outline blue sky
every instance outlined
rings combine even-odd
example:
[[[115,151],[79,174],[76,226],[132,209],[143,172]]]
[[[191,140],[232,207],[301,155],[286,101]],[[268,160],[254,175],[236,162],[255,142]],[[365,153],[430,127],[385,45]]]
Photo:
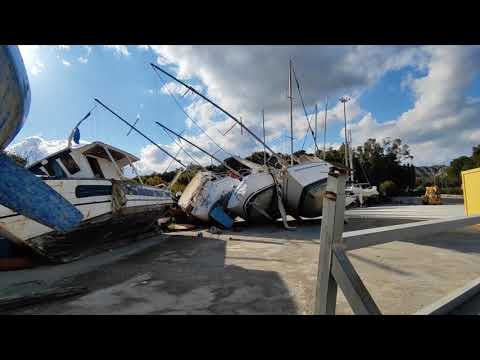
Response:
[[[218,150],[186,117],[166,92],[161,90],[162,83],[148,64],[154,62],[166,67],[245,120],[247,125],[260,135],[261,127],[260,111],[265,108],[268,141],[281,151],[282,132],[289,127],[287,90],[288,82],[288,59],[292,57],[309,113],[317,102],[319,109],[319,129],[323,129],[325,97],[329,97],[327,143],[335,147],[343,141],[343,110],[338,101],[339,96],[348,95],[353,99],[346,106],[355,146],[369,138],[398,137],[411,145],[416,164],[422,165],[445,162],[476,145],[478,105],[473,101],[480,95],[479,59],[477,47],[355,47],[309,46],[305,47],[249,46],[119,46],[108,47],[98,46],[19,46],[28,71],[32,92],[32,102],[28,120],[11,147],[21,152],[31,138],[36,136],[35,146],[41,147],[40,152],[56,150],[68,136],[73,126],[95,105],[93,98],[97,97],[131,122],[140,114],[138,127],[174,154],[179,149],[153,121],[160,121],[178,131],[186,129],[185,134],[212,152]],[[169,161],[137,134],[126,135],[128,128],[98,105],[92,115],[80,128],[83,141],[99,140],[127,150],[141,158],[140,167],[143,172],[161,171]],[[195,120],[230,153],[245,155],[261,147],[245,135],[241,135],[237,126],[225,138],[219,134],[230,127],[232,122],[190,93],[183,97],[184,89],[171,83],[170,88]],[[306,123],[298,95],[294,89],[295,150],[302,146]],[[210,163],[203,155],[190,149],[199,161]],[[312,142],[309,137],[305,147],[311,150]],[[227,152],[220,152],[220,157],[227,157]],[[183,153],[178,155],[183,160],[188,160]],[[323,140],[323,132],[318,137]]]

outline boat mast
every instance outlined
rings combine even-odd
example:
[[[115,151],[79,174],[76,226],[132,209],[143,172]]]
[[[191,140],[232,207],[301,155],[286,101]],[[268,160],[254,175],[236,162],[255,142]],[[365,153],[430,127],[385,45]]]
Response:
[[[107,106],[100,101],[99,99],[95,98],[94,100],[103,107],[111,113],[130,127],[143,137],[153,144],[156,147],[163,152],[168,156],[177,162],[182,166],[186,168],[186,166],[182,162],[172,155],[167,151],[162,148],[156,143],[151,139],[140,131],[135,127]]]
[[[292,87],[292,61],[290,58],[289,67],[289,89],[290,109],[290,132],[291,148],[291,152],[290,165],[293,165],[293,108]]]
[[[315,126],[314,141],[316,144],[317,140],[317,117],[318,113],[317,104],[315,104]],[[315,151],[316,153],[316,150]]]
[[[159,67],[155,64],[151,63],[150,65],[155,69],[163,73],[174,80],[182,85],[212,105],[219,110],[232,119],[249,133],[253,137],[260,143],[264,145],[266,149],[279,159],[282,159],[278,154],[267,145],[254,133],[247,127],[238,119],[220,106],[215,103],[199,92],[195,89]]]
[[[264,109],[262,109],[262,116],[263,134],[263,138],[264,144],[266,143],[265,126],[265,120],[264,113]],[[267,161],[265,145],[264,148],[264,163],[265,167],[267,165]]]
[[[349,152],[350,170],[351,168],[350,177],[350,181],[353,182],[353,155],[352,144],[352,140],[351,129],[349,129]]]
[[[205,150],[198,146],[193,143],[179,134],[170,129],[166,126],[162,124],[157,121],[155,121],[155,123],[164,129],[170,132],[181,139],[188,143],[218,162],[224,165],[236,175],[240,177],[242,177],[237,171],[228,165],[223,161],[219,159]]]
[[[344,110],[344,122],[345,144],[344,148],[345,154],[344,153],[345,160],[345,165],[348,169],[349,165],[348,148],[347,128],[346,109],[346,105],[345,107],[346,102],[350,100],[348,97],[344,96],[345,97],[340,98],[340,100],[343,104]]]
[[[327,119],[328,101],[328,97],[326,97],[325,113],[324,126],[324,135],[323,152],[323,158],[325,161],[326,157],[326,135],[327,123]]]

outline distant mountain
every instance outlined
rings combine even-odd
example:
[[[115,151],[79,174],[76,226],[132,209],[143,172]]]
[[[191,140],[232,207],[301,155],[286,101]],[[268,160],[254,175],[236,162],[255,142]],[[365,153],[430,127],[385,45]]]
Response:
[[[415,170],[416,178],[424,179],[428,179],[432,180],[434,176],[442,174],[448,167],[449,166],[441,165],[432,165],[434,166],[429,166],[415,167]]]

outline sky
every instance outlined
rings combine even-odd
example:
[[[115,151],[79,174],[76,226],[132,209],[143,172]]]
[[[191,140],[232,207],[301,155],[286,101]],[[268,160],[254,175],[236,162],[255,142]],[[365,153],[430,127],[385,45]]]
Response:
[[[244,156],[263,147],[237,125],[224,135],[234,122],[193,93],[153,71],[149,64],[154,63],[177,76],[242,120],[258,136],[262,136],[262,110],[264,110],[267,143],[276,151],[289,152],[290,106],[288,96],[289,61],[291,58],[300,86],[301,98],[294,82],[293,97],[294,150],[314,150],[312,136],[305,137],[308,125],[302,104],[303,100],[312,128],[315,122],[314,108],[318,106],[318,147],[323,147],[323,123],[327,104],[327,122],[326,147],[338,147],[343,141],[344,128],[343,105],[338,101],[342,95],[351,98],[346,104],[347,127],[352,133],[353,146],[360,145],[369,138],[399,138],[410,146],[414,165],[446,164],[454,158],[471,152],[472,147],[480,143],[480,75],[480,46],[378,46],[329,45],[301,46],[221,45],[210,46],[114,45],[61,45],[57,46],[19,45],[28,74],[32,93],[32,103],[26,124],[7,150],[39,158],[63,148],[75,124],[93,108],[92,115],[80,126],[81,142],[101,141],[130,152],[141,159],[135,164],[142,174],[175,169],[178,165],[145,139],[133,132],[127,136],[128,127],[94,102],[96,97],[132,124],[138,118],[137,126],[163,148],[185,163],[192,162],[191,157],[205,166],[214,163],[211,158],[164,132],[154,121],[161,122],[222,159],[234,154]]]

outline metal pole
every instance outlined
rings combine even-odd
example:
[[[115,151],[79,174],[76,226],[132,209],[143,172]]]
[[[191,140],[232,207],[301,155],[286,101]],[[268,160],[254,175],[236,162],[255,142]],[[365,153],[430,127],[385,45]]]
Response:
[[[327,119],[328,101],[328,96],[326,99],[325,111],[324,128],[324,136],[323,153],[323,158],[325,161],[326,157],[326,137],[327,123]]]
[[[107,154],[109,158],[113,164],[120,178],[123,179],[124,177],[124,176],[121,170],[118,166],[116,162],[110,152],[107,147],[103,146],[102,146],[104,150]],[[127,157],[128,159],[128,156]]]
[[[317,104],[315,104],[315,127],[314,140],[316,144],[317,142],[317,117],[318,113]]]
[[[332,258],[334,245],[342,243],[342,238],[344,223],[346,174],[343,171],[337,174],[332,168],[328,176],[326,194],[323,199],[323,204],[322,223],[320,235],[320,248],[316,284],[316,293],[314,305],[314,314],[319,315],[335,315],[336,302],[337,296],[337,281],[332,275]]]
[[[289,69],[289,89],[290,109],[290,125],[291,145],[291,159],[290,164],[293,165],[293,108],[292,87],[292,61],[290,58]]]
[[[351,168],[350,175],[350,181],[353,182],[353,153],[351,145],[352,143],[351,129],[349,129],[349,156],[350,170]]]
[[[95,98],[94,100],[114,115],[119,119],[132,128],[138,133],[150,142],[156,147],[163,152],[168,156],[179,163],[182,166],[186,168],[187,166],[185,165],[179,160],[173,156],[168,152],[162,148],[156,143],[151,139],[140,131],[127,121],[124,119],[111,109],[100,101],[99,99]]]
[[[156,121],[155,122],[156,124],[172,133],[189,144],[193,146],[202,152],[214,159],[221,164],[225,165],[228,169],[235,173],[237,176],[241,177],[241,176],[236,170],[232,168],[223,161],[217,158],[213,155],[193,143],[182,136],[178,134],[164,125]]]
[[[264,144],[266,143],[265,126],[265,120],[264,113],[264,109],[262,109],[262,118],[263,132],[263,136]],[[264,145],[264,165],[268,164],[267,163],[266,150]]]
[[[348,169],[349,158],[348,157],[348,147],[347,128],[346,109],[346,102],[350,99],[346,97],[341,97],[340,100],[343,104],[344,108],[344,122],[345,128],[344,126],[345,140],[345,144],[344,148],[345,152],[344,154],[345,158],[345,165]]]
[[[142,185],[144,184],[139,174],[134,166],[131,161],[129,157],[128,156],[126,157],[129,163],[129,164],[136,175],[139,181]]]

